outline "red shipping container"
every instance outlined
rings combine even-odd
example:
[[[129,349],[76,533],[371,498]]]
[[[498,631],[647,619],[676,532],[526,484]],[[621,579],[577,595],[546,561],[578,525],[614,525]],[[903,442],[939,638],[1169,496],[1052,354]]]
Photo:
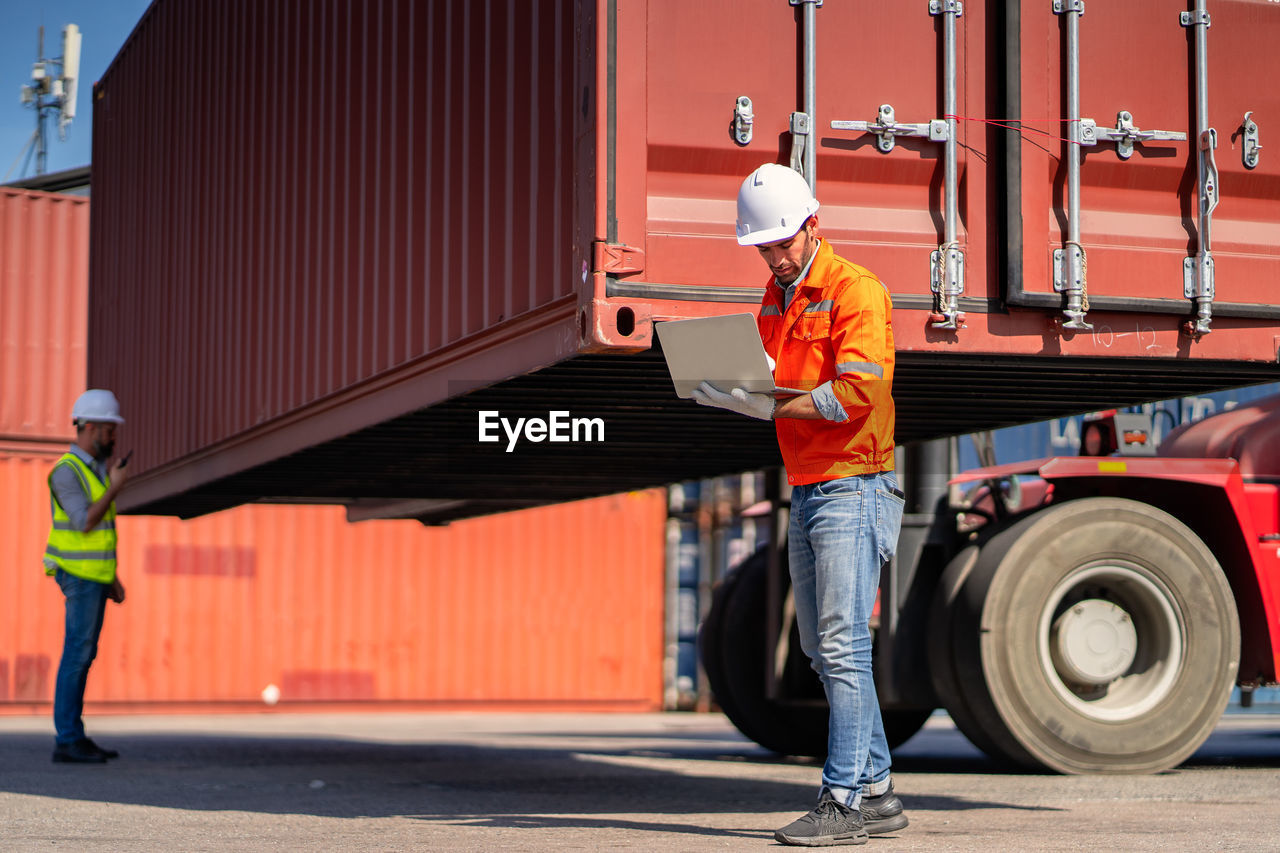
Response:
[[[760,261],[733,241],[734,198],[741,178],[761,162],[813,156],[823,232],[840,252],[878,273],[894,295],[899,443],[1277,379],[1280,160],[1245,163],[1247,119],[1280,114],[1280,94],[1265,83],[1280,22],[1263,3],[1213,2],[1214,27],[1157,0],[1092,7],[1087,17],[1040,2],[791,5],[774,0],[558,0],[425,5],[404,0],[307,6],[157,1],[96,88],[90,380],[118,388],[131,407],[141,474],[126,509],[193,515],[261,497],[467,500],[441,517],[777,464],[768,428],[714,417],[674,398],[652,335],[660,319],[755,310],[765,276]],[[603,446],[514,454],[476,444],[476,408],[565,411],[602,417],[609,433]],[[1212,183],[1219,198],[1212,331],[1188,335],[1206,279],[1200,209]],[[806,60],[799,19],[816,14],[815,111],[807,134],[791,133]],[[1204,93],[1218,144],[1213,181],[1201,181],[1199,163],[1211,140],[1196,98]],[[267,120],[260,110],[262,80],[289,81]],[[1069,54],[1079,56],[1079,115],[1070,105]],[[742,98],[752,102],[751,140],[739,136]],[[1163,131],[1120,156],[1129,132]],[[1087,329],[1063,324],[1075,298]],[[1209,41],[1203,88],[1196,44]]]

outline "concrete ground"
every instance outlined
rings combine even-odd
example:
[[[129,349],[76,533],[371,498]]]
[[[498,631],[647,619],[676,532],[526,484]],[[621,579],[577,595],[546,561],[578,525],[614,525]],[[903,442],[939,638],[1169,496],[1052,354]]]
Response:
[[[0,717],[0,851],[442,850],[754,850],[774,846],[771,832],[811,806],[819,770],[812,762],[779,759],[747,742],[719,715],[424,714],[328,715],[273,713],[243,716],[140,716],[91,718],[91,733],[101,744],[121,750],[123,757],[105,766],[53,765],[51,726],[45,718]],[[936,715],[918,736],[895,752],[895,783],[908,808],[912,826],[897,835],[871,839],[873,853],[954,850],[1279,850],[1280,841],[1280,715],[1229,715],[1192,761],[1172,772],[1149,776],[1075,777],[1009,772],[990,763],[958,734],[945,716]]]

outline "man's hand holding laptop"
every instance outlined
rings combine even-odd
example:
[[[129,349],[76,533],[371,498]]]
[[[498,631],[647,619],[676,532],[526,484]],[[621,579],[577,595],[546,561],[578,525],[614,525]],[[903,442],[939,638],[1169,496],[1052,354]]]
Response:
[[[692,398],[701,405],[716,407],[732,411],[761,420],[773,420],[778,401],[770,394],[749,392],[736,386],[728,393],[721,391],[706,381],[702,381],[692,393]]]

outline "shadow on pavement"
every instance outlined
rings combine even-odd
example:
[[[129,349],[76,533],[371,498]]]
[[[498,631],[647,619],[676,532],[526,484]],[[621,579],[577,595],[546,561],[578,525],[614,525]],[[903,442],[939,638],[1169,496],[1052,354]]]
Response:
[[[390,744],[338,739],[128,734],[97,738],[103,745],[121,750],[122,758],[105,765],[56,765],[50,762],[51,738],[33,735],[0,735],[0,791],[65,800],[82,800],[178,809],[308,815],[345,818],[397,816],[484,826],[613,827],[717,836],[725,832],[675,820],[636,821],[635,815],[671,816],[724,813],[801,813],[816,794],[817,765],[804,768],[804,782],[777,780],[780,765],[798,763],[770,755],[748,745],[691,740],[688,749],[585,745],[580,741],[540,748],[452,744]],[[949,810],[1026,807],[923,793],[908,797],[908,807]],[[771,833],[752,827],[739,834],[767,839]]]

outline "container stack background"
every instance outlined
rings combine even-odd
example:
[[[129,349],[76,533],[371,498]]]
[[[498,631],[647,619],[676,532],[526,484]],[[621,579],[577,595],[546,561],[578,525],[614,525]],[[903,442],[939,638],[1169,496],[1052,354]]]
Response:
[[[663,706],[664,594],[667,494],[651,489],[425,528],[415,521],[348,522],[342,508],[251,505],[191,520],[142,516],[120,517],[120,575],[128,593],[125,605],[110,607],[86,696],[90,711],[264,709],[263,690],[273,684],[279,691],[279,708],[370,706],[442,708],[652,710]],[[0,589],[0,713],[29,713],[48,709],[61,648],[63,603],[55,582],[42,573],[41,558],[50,520],[46,476],[72,439],[70,406],[85,387],[89,198],[0,188]],[[125,398],[125,415],[160,401]],[[127,423],[117,441],[122,450],[132,447]]]

